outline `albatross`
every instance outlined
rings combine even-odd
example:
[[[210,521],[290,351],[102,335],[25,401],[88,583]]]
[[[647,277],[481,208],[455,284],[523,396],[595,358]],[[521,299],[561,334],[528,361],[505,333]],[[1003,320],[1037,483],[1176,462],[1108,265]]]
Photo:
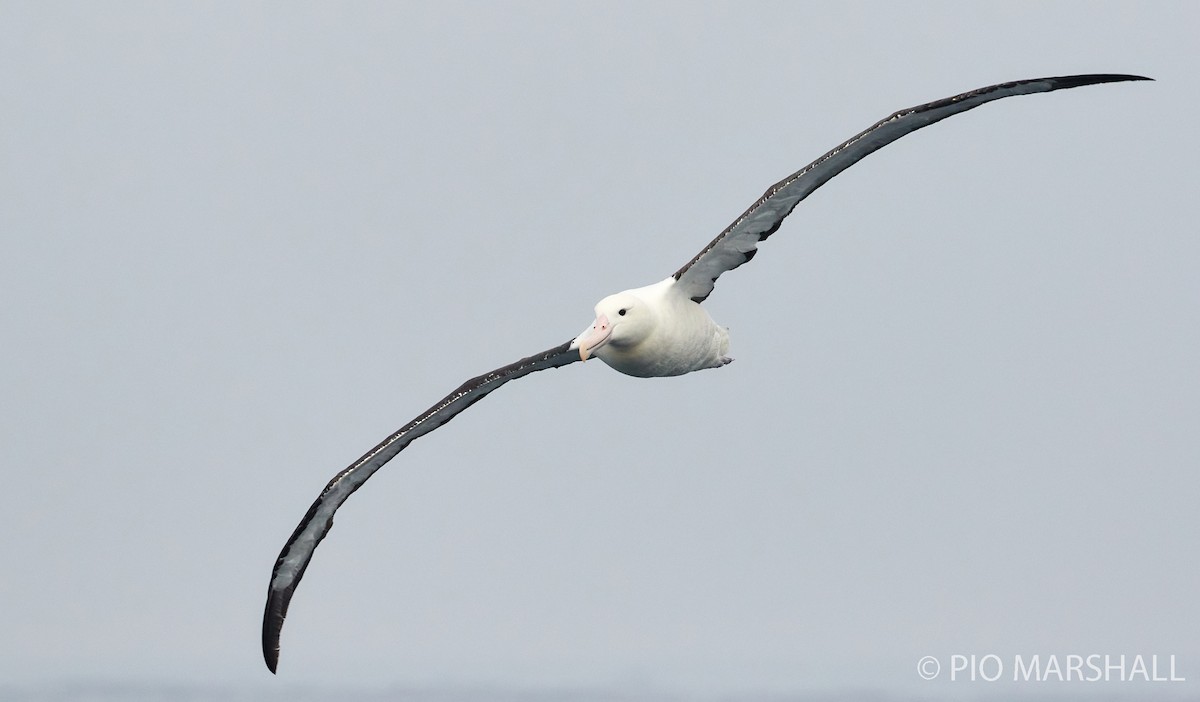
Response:
[[[291,599],[318,545],[331,529],[336,510],[380,468],[414,440],[438,428],[504,384],[541,370],[562,367],[596,357],[617,371],[636,377],[675,376],[729,364],[727,330],[715,323],[701,304],[709,297],[719,276],[744,264],[757,253],[757,245],[775,232],[797,204],[826,182],[861,159],[905,135],[952,116],[1003,98],[1113,82],[1153,80],[1139,75],[1091,74],[1022,80],[993,85],[893,113],[767,189],[765,193],[679,270],[660,282],[607,296],[594,306],[595,319],[576,337],[559,345],[470,379],[334,476],[307,511],[278,556],[271,575],[262,628],[262,648],[266,664],[273,674],[277,669],[282,627]]]

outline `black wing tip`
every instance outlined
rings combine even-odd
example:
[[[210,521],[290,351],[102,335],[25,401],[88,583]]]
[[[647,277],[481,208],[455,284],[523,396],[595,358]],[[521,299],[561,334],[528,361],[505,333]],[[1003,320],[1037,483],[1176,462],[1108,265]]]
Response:
[[[282,589],[276,589],[272,586],[268,586],[268,594],[264,609],[262,629],[262,650],[265,662],[270,672],[276,675],[280,650],[281,632],[290,602],[297,586],[307,568],[312,556],[312,550],[293,576],[290,584]],[[302,532],[307,528],[325,496],[324,490],[294,531],[276,560],[271,579],[273,584],[278,574],[279,568]],[[323,539],[332,526],[332,517],[320,533],[317,542]]]
[[[1052,77],[1043,80],[1053,81],[1057,88],[1070,88],[1088,85],[1117,82],[1138,81],[1154,81],[1155,79],[1146,76],[1127,74],[1083,74],[1068,76]]]
[[[271,649],[264,640],[263,656],[266,666],[272,675],[276,675],[278,665],[279,651],[277,647]]]
[[[1085,74],[1058,76],[1015,80],[988,86],[905,110],[900,110],[888,119],[904,116],[911,112],[921,112],[942,107],[968,99],[988,95],[997,91],[1015,90],[1019,93],[1025,94],[1029,92],[1042,93],[1099,84],[1134,81],[1155,81],[1147,76],[1128,74],[1108,74]],[[1023,89],[1030,86],[1037,86],[1028,91]]]
[[[262,634],[262,651],[266,665],[272,674],[277,674],[277,670],[280,651],[280,641],[282,628],[290,598],[294,588],[290,587],[282,591],[270,589],[265,607]]]

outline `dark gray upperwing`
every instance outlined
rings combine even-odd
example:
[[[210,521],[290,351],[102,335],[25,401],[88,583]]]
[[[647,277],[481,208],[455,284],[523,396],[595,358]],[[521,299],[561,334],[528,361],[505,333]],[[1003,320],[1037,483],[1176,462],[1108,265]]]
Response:
[[[387,438],[332,479],[309,509],[280,553],[273,570],[264,612],[262,639],[263,652],[266,664],[273,673],[277,668],[281,630],[291,598],[309,563],[318,544],[331,529],[335,512],[377,470],[417,438],[430,432],[449,421],[471,405],[508,382],[540,370],[565,366],[581,360],[578,351],[572,350],[569,342],[469,380],[429,409]]]
[[[683,292],[696,302],[703,302],[711,292],[718,277],[750,260],[757,253],[756,244],[774,233],[799,202],[836,175],[871,153],[910,133],[949,117],[992,101],[1011,96],[1045,92],[1094,84],[1125,81],[1152,80],[1141,76],[1110,74],[1095,74],[1023,80],[994,85],[896,112],[838,146],[802,169],[769,188],[761,198],[674,275]]]

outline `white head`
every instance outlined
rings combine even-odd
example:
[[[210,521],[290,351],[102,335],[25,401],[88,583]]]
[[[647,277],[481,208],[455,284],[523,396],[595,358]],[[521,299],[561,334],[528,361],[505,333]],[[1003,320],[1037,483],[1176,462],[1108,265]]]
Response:
[[[592,355],[604,356],[595,352],[607,347],[624,351],[631,350],[650,336],[656,324],[656,316],[650,305],[632,291],[624,291],[604,298],[595,307],[596,319],[572,343],[572,348],[579,348],[581,360],[586,360]]]

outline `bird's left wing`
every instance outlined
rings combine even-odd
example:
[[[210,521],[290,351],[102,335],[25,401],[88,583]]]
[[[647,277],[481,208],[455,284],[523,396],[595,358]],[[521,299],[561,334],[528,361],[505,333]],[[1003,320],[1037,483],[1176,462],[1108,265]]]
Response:
[[[312,505],[283,548],[275,564],[269,586],[263,621],[262,642],[264,658],[269,669],[275,673],[278,661],[280,634],[291,598],[310,561],[317,546],[331,529],[335,512],[372,474],[417,438],[432,431],[452,419],[468,407],[508,382],[540,370],[565,366],[581,360],[579,354],[569,342],[469,380],[436,404],[393,434],[333,478]]]
[[[763,196],[673,276],[686,296],[700,303],[711,293],[718,276],[750,260],[757,252],[756,245],[775,232],[799,202],[836,175],[871,153],[910,133],[954,115],[1004,97],[1037,93],[1102,83],[1151,79],[1140,76],[1113,74],[1094,74],[1021,80],[990,86],[896,112],[853,137],[802,169],[769,188]]]

